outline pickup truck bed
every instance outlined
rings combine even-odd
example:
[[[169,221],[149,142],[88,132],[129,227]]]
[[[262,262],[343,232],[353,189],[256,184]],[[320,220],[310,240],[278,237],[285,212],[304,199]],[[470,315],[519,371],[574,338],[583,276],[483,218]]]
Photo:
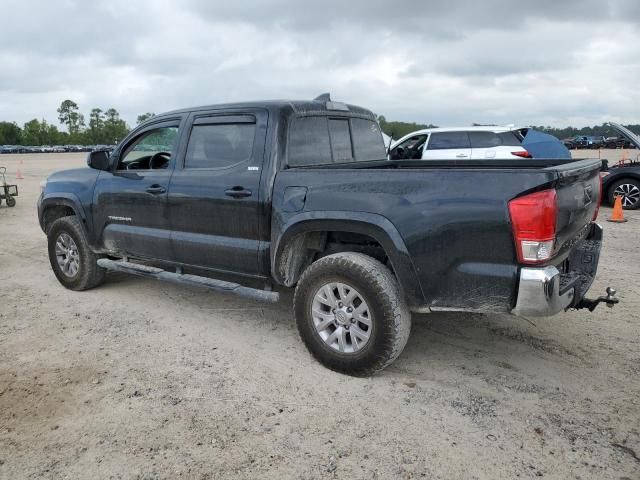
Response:
[[[162,114],[136,128],[112,153],[92,152],[87,160],[91,168],[59,172],[50,177],[38,202],[39,221],[49,240],[49,255],[55,275],[66,288],[81,290],[97,286],[104,280],[105,268],[272,301],[279,298],[271,283],[295,288],[294,307],[299,333],[312,354],[328,367],[349,374],[366,375],[385,367],[400,354],[409,335],[412,311],[450,310],[515,313],[521,315],[551,315],[569,307],[595,306],[599,300],[615,304],[614,295],[591,302],[583,299],[596,273],[602,233],[595,221],[600,199],[599,160],[505,160],[387,161],[379,128],[371,111],[322,98],[309,102],[261,102],[193,108]],[[265,291],[242,286],[243,278],[265,282]],[[238,281],[215,280],[220,275],[233,274]]]
[[[414,311],[445,309],[508,312],[515,308],[520,267],[514,260],[516,255],[507,205],[509,199],[537,190],[556,188],[559,208],[557,239],[558,253],[548,264],[561,270],[574,242],[584,238],[597,207],[600,162],[596,160],[572,161],[538,161],[516,166],[510,161],[468,160],[461,166],[459,161],[425,162],[404,162],[393,167],[371,166],[364,168],[298,168],[283,170],[276,178],[273,190],[284,194],[274,196],[274,217],[272,239],[286,238],[285,233],[300,222],[331,218],[338,223],[343,219],[351,223],[361,217],[362,228],[358,232],[376,235],[371,229],[372,225],[383,232],[376,238],[394,239],[394,229],[403,243],[384,249],[395,252],[391,261],[397,274],[407,279],[401,283]],[[304,185],[304,198],[295,207],[284,193],[298,185]],[[277,269],[272,274],[288,283]]]

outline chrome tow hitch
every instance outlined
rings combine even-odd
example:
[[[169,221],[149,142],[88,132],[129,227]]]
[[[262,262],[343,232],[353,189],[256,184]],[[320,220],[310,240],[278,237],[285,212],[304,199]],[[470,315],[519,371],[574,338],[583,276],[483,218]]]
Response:
[[[594,311],[597,306],[602,302],[606,303],[607,307],[612,308],[615,304],[619,303],[619,299],[615,297],[616,293],[615,289],[611,287],[607,287],[606,292],[607,296],[601,296],[593,300],[584,298],[576,305],[575,309],[580,309],[587,308],[590,312]]]

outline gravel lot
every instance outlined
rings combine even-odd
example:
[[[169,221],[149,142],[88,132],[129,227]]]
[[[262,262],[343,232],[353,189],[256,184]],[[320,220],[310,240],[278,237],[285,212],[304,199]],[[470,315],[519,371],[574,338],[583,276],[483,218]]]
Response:
[[[405,351],[395,364],[374,378],[356,379],[333,373],[314,362],[298,338],[292,316],[290,292],[274,307],[242,299],[123,275],[110,275],[104,287],[81,293],[67,291],[55,280],[46,255],[46,240],[37,223],[35,204],[41,180],[54,170],[83,165],[85,154],[0,155],[13,181],[20,159],[23,176],[16,208],[0,208],[0,478],[252,478],[441,478],[482,479],[542,477],[564,479],[640,479],[640,248],[640,211],[626,212],[627,224],[606,223],[611,210],[603,207],[600,217],[605,229],[605,247],[592,295],[603,293],[607,285],[617,286],[622,304],[613,309],[601,307],[595,312],[569,312],[533,323],[515,317],[467,314],[433,314],[414,317],[413,334]]]

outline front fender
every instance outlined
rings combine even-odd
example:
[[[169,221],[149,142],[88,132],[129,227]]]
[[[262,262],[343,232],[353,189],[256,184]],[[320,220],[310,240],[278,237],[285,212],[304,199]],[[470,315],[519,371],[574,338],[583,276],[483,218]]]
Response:
[[[38,218],[40,226],[44,233],[46,234],[45,221],[45,215],[47,210],[51,208],[62,207],[66,207],[72,210],[77,217],[81,220],[81,224],[84,230],[85,235],[90,244],[93,245],[93,238],[90,234],[90,230],[87,224],[87,218],[86,213],[78,197],[72,193],[68,193],[54,192],[56,193],[44,194],[39,198],[37,207],[38,211]]]
[[[66,206],[71,208],[80,219],[84,222],[86,221],[86,214],[79,198],[74,193],[67,193],[55,192],[47,194],[46,193],[42,196],[38,206],[38,211],[41,224],[42,226],[44,213],[48,207],[55,206]]]
[[[279,283],[284,283],[277,267],[288,243],[300,234],[312,232],[344,232],[368,235],[381,245],[390,261],[400,285],[410,307],[424,305],[424,297],[417,274],[404,241],[395,227],[385,216],[364,212],[324,211],[311,211],[299,213],[287,219],[285,223],[280,226],[273,225],[272,237],[274,246],[271,250],[271,270],[273,278]]]

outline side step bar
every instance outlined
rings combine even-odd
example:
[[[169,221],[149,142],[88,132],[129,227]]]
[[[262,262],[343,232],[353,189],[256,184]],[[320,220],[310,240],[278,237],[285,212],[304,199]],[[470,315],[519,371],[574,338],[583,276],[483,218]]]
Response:
[[[223,293],[229,293],[259,301],[270,303],[276,303],[279,299],[279,293],[271,291],[256,289],[243,286],[239,284],[195,275],[174,273],[158,268],[124,261],[102,258],[97,261],[99,266],[108,270],[117,271],[131,274],[179,284],[204,288]]]

